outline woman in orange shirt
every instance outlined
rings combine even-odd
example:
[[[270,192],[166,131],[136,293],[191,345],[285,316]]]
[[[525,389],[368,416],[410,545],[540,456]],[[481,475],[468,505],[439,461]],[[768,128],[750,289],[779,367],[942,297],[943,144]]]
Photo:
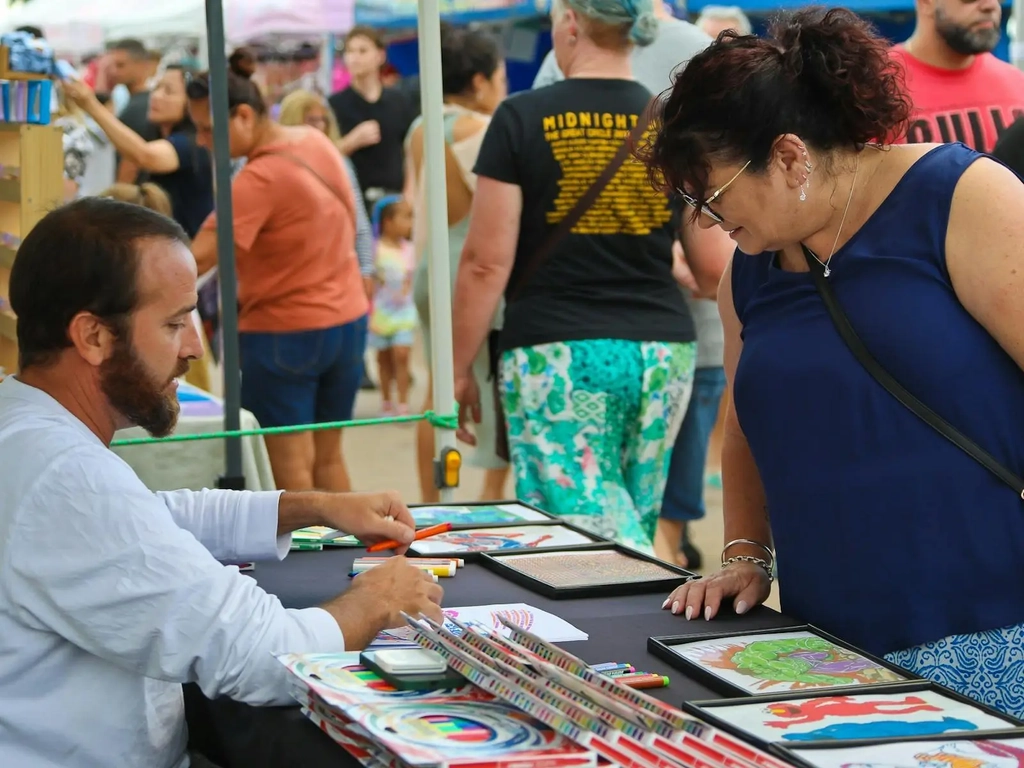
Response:
[[[355,249],[355,197],[338,152],[326,135],[309,127],[284,127],[270,120],[262,94],[233,59],[228,81],[230,157],[248,159],[232,183],[234,241],[237,255],[242,406],[254,413],[261,426],[270,427],[350,420],[363,371],[368,306]],[[265,436],[277,487],[288,490],[317,489],[347,491],[351,486],[341,449],[340,430]],[[200,144],[211,146],[211,121],[208,78],[204,74],[188,82],[189,107]],[[217,265],[215,213],[207,220],[192,243],[200,274]]]

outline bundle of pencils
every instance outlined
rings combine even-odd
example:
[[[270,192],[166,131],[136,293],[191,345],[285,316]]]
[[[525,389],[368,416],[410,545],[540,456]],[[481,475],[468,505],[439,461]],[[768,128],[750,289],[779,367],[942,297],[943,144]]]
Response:
[[[457,558],[409,558],[408,563],[433,575],[436,581],[438,577],[446,578],[455,576],[458,568],[465,566],[465,560]],[[386,562],[392,558],[378,557],[359,557],[354,560],[352,571],[349,575],[353,577]]]

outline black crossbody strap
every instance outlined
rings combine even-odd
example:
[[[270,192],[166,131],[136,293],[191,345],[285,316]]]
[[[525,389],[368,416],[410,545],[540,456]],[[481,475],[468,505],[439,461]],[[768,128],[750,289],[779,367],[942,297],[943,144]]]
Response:
[[[874,379],[902,404],[937,432],[958,447],[1010,487],[1024,500],[1024,480],[1005,467],[991,455],[911,393],[880,365],[859,337],[839,303],[832,287],[825,275],[823,265],[807,247],[803,245],[803,252],[813,277],[815,285],[838,332],[853,354]]]

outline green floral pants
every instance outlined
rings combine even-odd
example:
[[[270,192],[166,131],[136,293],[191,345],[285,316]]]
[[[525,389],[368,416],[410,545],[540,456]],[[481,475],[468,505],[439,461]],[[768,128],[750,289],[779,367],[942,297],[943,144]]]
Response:
[[[690,397],[695,366],[696,344],[603,340],[585,340],[521,348],[505,351],[501,363],[501,394],[508,425],[510,457],[515,472],[517,497],[594,533],[650,553],[666,483],[673,444]]]

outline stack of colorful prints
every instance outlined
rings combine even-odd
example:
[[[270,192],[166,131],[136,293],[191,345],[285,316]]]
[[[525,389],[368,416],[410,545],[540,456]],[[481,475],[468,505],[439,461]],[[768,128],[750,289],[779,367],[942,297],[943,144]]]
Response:
[[[1021,725],[1011,718],[925,684],[911,687],[898,693],[872,692],[769,700],[730,702],[709,702],[693,705],[699,716],[723,723],[762,743],[778,742],[789,744],[808,742],[895,739],[1013,728]]]
[[[311,526],[297,530],[292,533],[291,550],[322,550],[324,546],[358,547],[363,545],[355,537],[350,535],[324,540],[323,536],[332,533],[336,530],[327,526]]]
[[[788,693],[812,689],[823,689],[905,682],[913,678],[880,660],[854,650],[811,628],[720,636],[649,638],[649,648],[652,653],[690,673],[699,676],[732,694]]]
[[[999,737],[991,736],[975,739],[940,738],[929,740],[912,740],[860,746],[817,748],[787,748],[788,756],[797,756],[804,765],[820,768],[1018,768],[1024,764],[1024,737],[1006,734]]]
[[[580,597],[593,593],[603,596],[646,591],[668,591],[689,578],[691,574],[614,548],[604,549],[495,555],[485,559],[485,563],[509,574],[510,578],[552,598]]]
[[[417,527],[426,527],[449,522],[456,526],[465,526],[469,525],[482,526],[544,522],[551,520],[551,516],[539,511],[518,503],[510,503],[455,506],[442,506],[434,505],[409,507]]]
[[[451,668],[488,693],[522,711],[613,764],[633,768],[696,768],[781,768],[786,764],[765,752],[695,720],[661,702],[590,669],[584,662],[507,621],[501,621],[509,635],[475,627],[461,626],[459,635],[423,617],[409,621],[421,646],[443,655]]]
[[[456,635],[462,634],[462,626],[479,626],[485,629],[506,632],[502,621],[509,621],[528,629],[549,642],[568,642],[589,640],[589,635],[558,616],[523,603],[445,608],[445,630]],[[371,650],[400,647],[420,647],[415,638],[415,630],[409,626],[382,631],[370,646]]]
[[[597,765],[597,756],[534,719],[475,687],[467,687],[450,691],[418,692],[396,691],[360,664],[357,653],[289,655],[278,656],[296,680],[295,696],[314,722],[366,765],[390,764],[394,758],[407,766],[495,766],[530,765],[563,768]]]
[[[598,540],[562,525],[534,525],[512,526],[466,530],[453,530],[414,542],[410,550],[418,555],[435,555],[523,549],[546,549],[596,544]]]

